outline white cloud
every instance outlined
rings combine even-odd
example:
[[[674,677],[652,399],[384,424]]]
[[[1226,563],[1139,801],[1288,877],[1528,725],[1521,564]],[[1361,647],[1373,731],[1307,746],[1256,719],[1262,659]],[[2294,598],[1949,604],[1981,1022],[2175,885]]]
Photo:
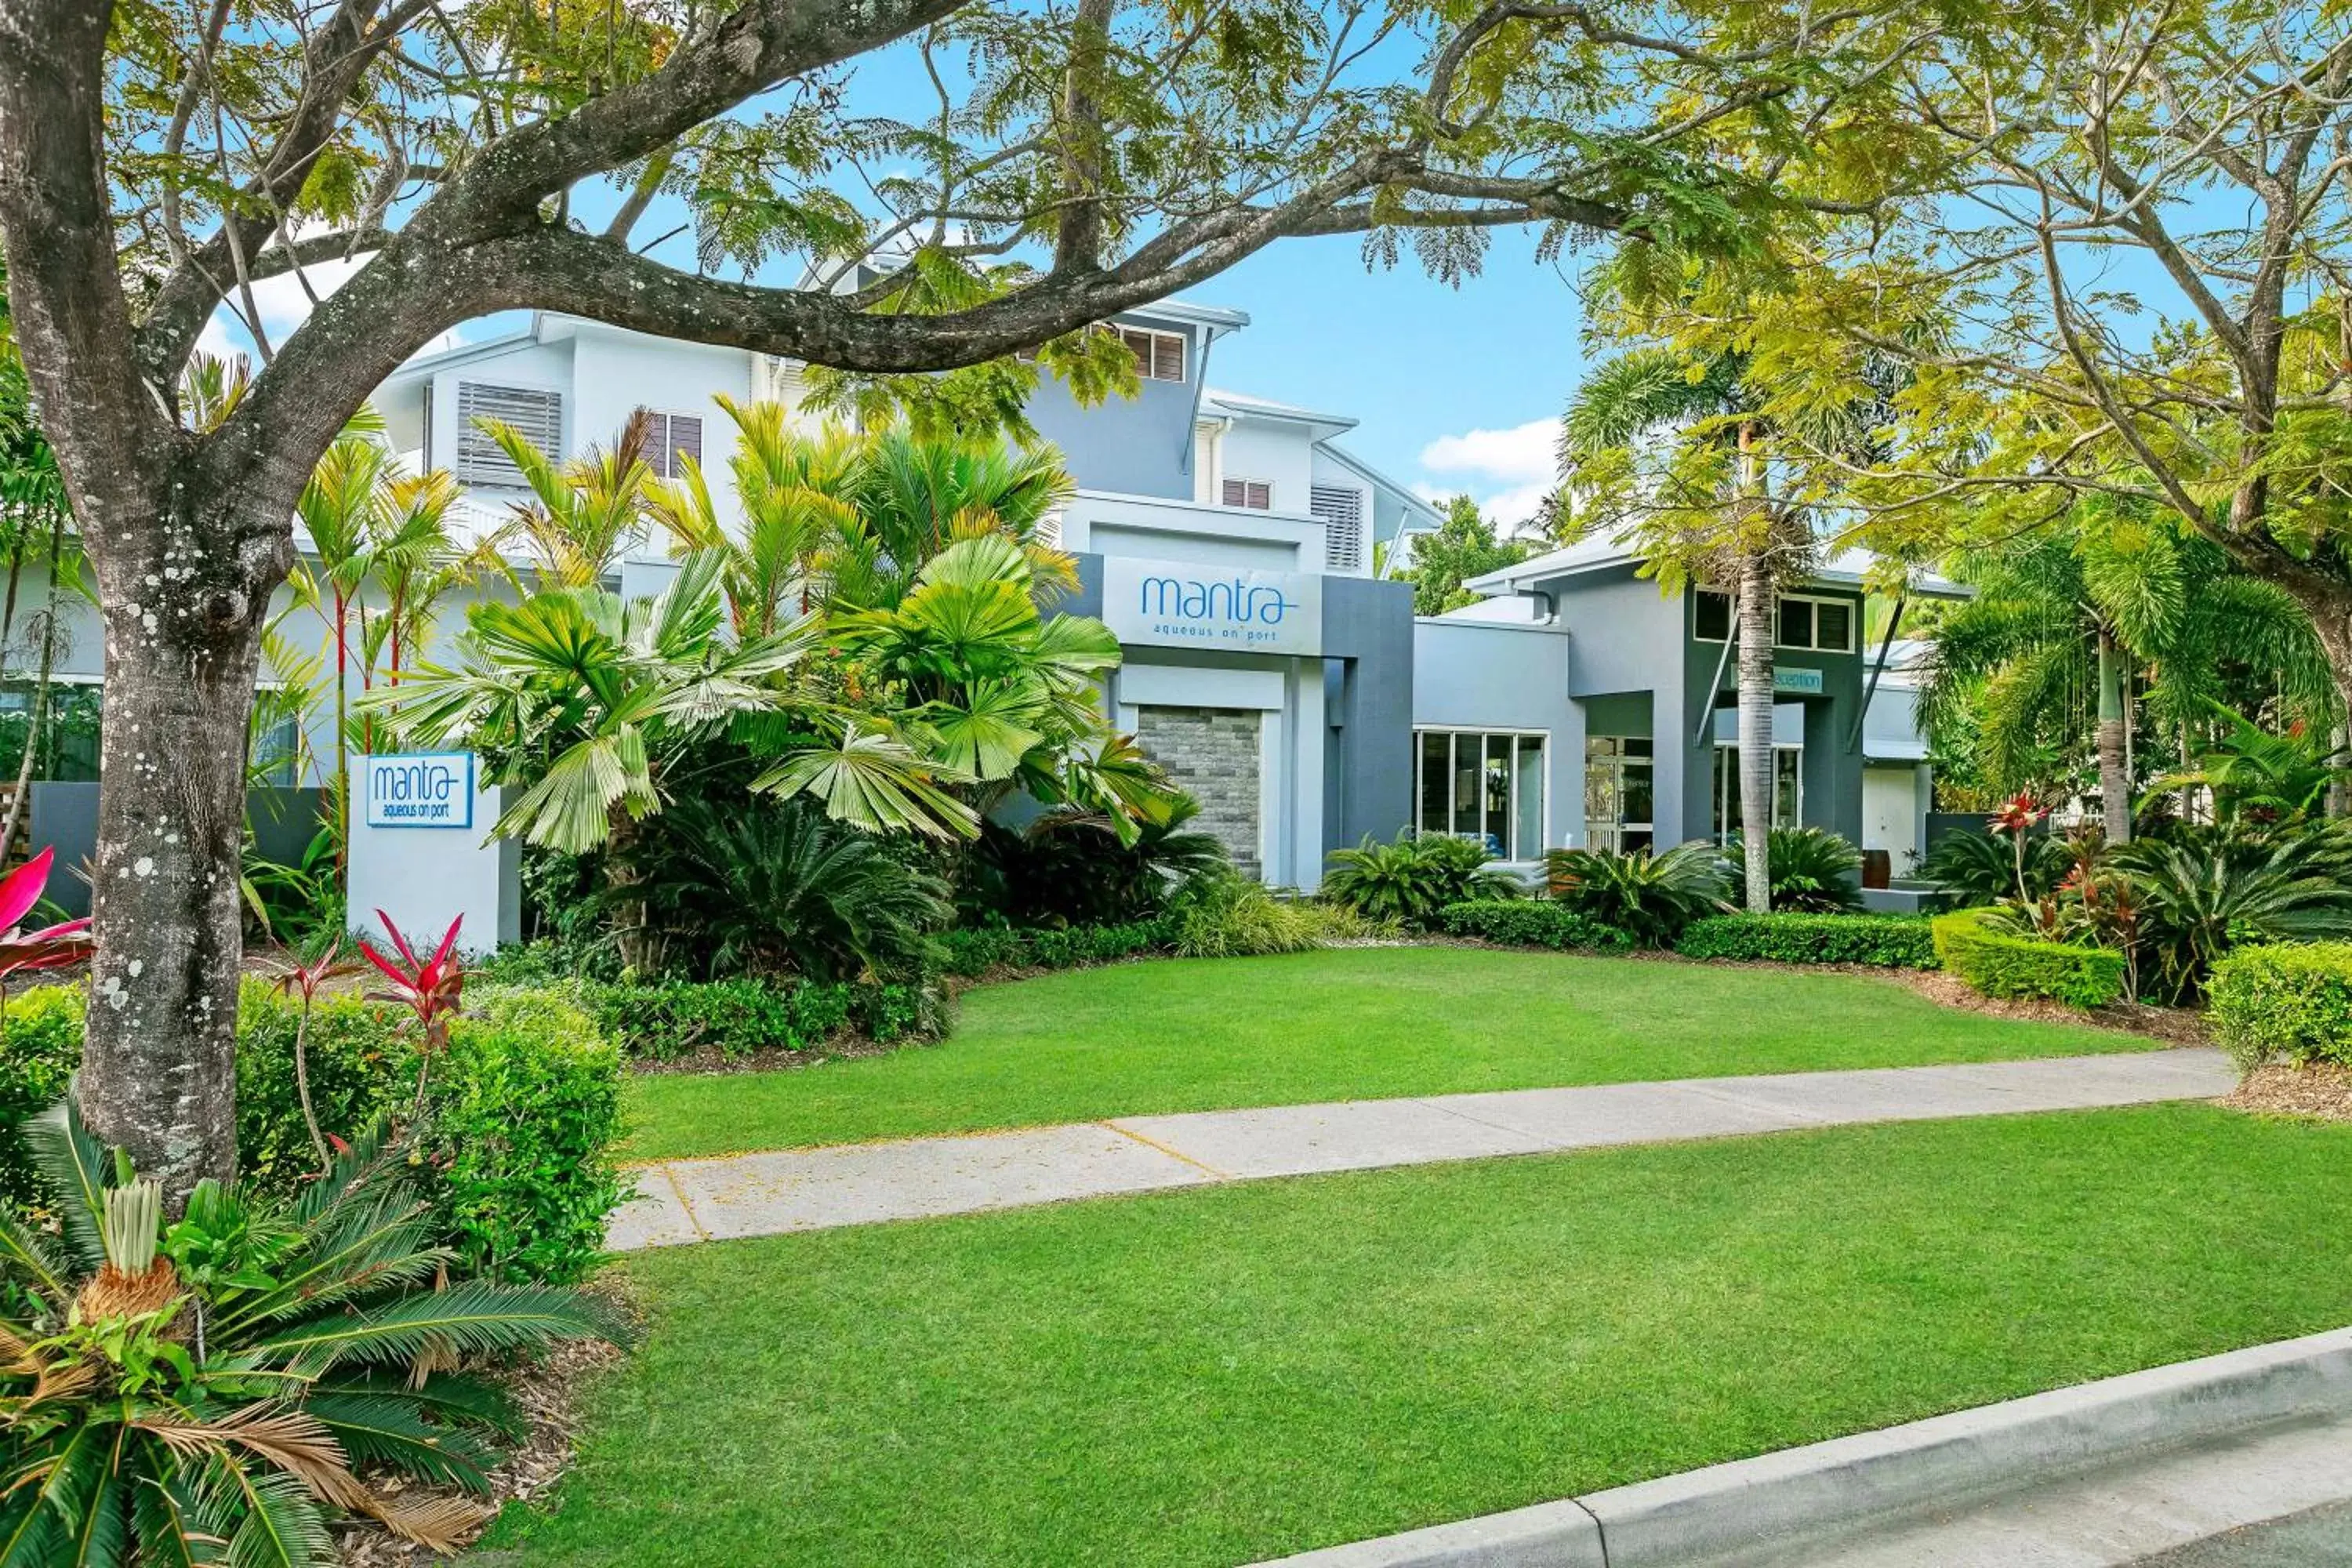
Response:
[[[1506,528],[1515,528],[1531,519],[1557,485],[1557,420],[1543,417],[1505,429],[1475,428],[1461,434],[1442,437],[1424,447],[1418,458],[1424,472],[1465,476],[1447,485],[1423,481],[1415,489],[1433,500],[1466,490],[1477,500],[1484,514]]]

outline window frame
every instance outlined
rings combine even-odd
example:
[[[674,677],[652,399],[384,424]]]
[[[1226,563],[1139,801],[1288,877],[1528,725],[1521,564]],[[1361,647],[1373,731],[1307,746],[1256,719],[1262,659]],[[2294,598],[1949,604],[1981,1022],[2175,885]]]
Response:
[[[1190,360],[1190,335],[1184,331],[1113,322],[1107,323],[1104,330],[1116,333],[1136,356],[1139,375],[1141,379],[1180,384],[1189,380]],[[1172,345],[1175,361],[1175,374],[1170,375],[1159,374],[1161,349]],[[1136,340],[1143,340],[1139,347]]]
[[[1587,847],[1622,853],[1627,833],[1641,833],[1644,841],[1639,847],[1656,848],[1655,737],[1588,733],[1585,739],[1584,778],[1588,805],[1591,775],[1596,768],[1614,776],[1619,815],[1615,820],[1596,826],[1588,807],[1585,827]],[[1627,820],[1623,816],[1625,770],[1631,764],[1649,771],[1652,811],[1649,820]],[[1595,742],[1613,742],[1618,750],[1596,754],[1593,750]],[[1650,750],[1637,754],[1624,749],[1628,742],[1639,742]],[[1612,841],[1603,846],[1599,837],[1604,831]]]
[[[1862,618],[1863,602],[1830,594],[1776,594],[1774,604],[1774,648],[1792,651],[1851,656],[1856,652],[1856,630]],[[1843,647],[1788,642],[1780,639],[1781,606],[1788,602],[1843,606],[1847,613],[1847,637]],[[1719,644],[1727,638],[1700,631],[1696,608],[1699,595],[1712,595],[1730,602],[1735,596],[1727,590],[1694,587],[1689,592],[1693,605],[1689,630],[1694,640]],[[1811,619],[1818,635],[1818,613]]]
[[[640,405],[637,410],[660,421],[661,439],[654,444],[646,459],[655,477],[668,481],[683,477],[675,465],[677,445],[669,438],[677,420],[687,419],[696,423],[698,430],[695,460],[700,464],[707,425],[701,413]]]
[[[1731,831],[1729,821],[1730,806],[1737,798],[1739,782],[1736,767],[1727,772],[1721,764],[1723,753],[1738,753],[1737,742],[1717,742],[1713,750],[1710,784],[1713,836],[1718,846],[1727,843]],[[1804,825],[1803,811],[1805,790],[1802,742],[1786,742],[1776,740],[1773,746],[1775,756],[1775,805],[1777,808],[1780,759],[1786,754],[1797,758],[1793,773],[1794,794],[1792,819],[1785,826],[1801,829]],[[1771,826],[1776,830],[1784,825],[1776,821]]]
[[[1412,826],[1416,834],[1437,832],[1448,837],[1487,838],[1483,829],[1475,835],[1461,833],[1452,826],[1460,813],[1457,784],[1460,776],[1459,742],[1462,737],[1475,738],[1482,779],[1490,741],[1499,738],[1507,741],[1506,775],[1510,789],[1503,810],[1510,838],[1493,858],[1507,865],[1531,865],[1541,862],[1551,830],[1551,731],[1541,729],[1484,728],[1432,725],[1412,727],[1412,767],[1413,795]],[[1532,847],[1518,845],[1520,800],[1517,764],[1519,743],[1530,740],[1537,742],[1540,790],[1536,833],[1538,842]],[[1444,774],[1448,784],[1443,827],[1433,829],[1423,823],[1424,736],[1447,737]]]

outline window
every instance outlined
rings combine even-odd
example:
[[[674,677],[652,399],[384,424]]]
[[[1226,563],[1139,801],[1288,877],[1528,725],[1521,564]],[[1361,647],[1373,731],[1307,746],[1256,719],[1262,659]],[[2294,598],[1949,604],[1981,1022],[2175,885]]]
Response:
[[[1716,837],[1719,842],[1740,831],[1742,824],[1738,747],[1719,745],[1716,751],[1714,790],[1715,802],[1714,823]],[[1801,746],[1776,746],[1771,826],[1778,828],[1800,826],[1801,822]]]
[[[1546,737],[1538,733],[1416,731],[1417,829],[1423,833],[1455,835],[1482,842],[1492,856],[1507,860],[1533,860],[1543,853]]]
[[[659,478],[673,479],[683,477],[685,468],[681,457],[699,464],[702,451],[702,421],[699,416],[641,409],[648,423],[646,458],[647,465]]]
[[[1271,487],[1268,481],[1240,479],[1224,479],[1222,483],[1222,498],[1223,506],[1262,510],[1271,510]]]
[[[1654,841],[1653,742],[1645,737],[1587,736],[1584,782],[1587,837],[1591,848],[1623,852],[1652,847]]]
[[[1185,357],[1186,339],[1182,333],[1149,331],[1129,327],[1112,328],[1135,355],[1139,374],[1147,379],[1181,383],[1185,379]]]
[[[1354,573],[1361,568],[1363,559],[1362,490],[1351,488],[1315,485],[1310,487],[1310,511],[1324,522],[1326,569],[1337,573]]]
[[[521,488],[524,482],[521,471],[479,424],[483,419],[494,420],[513,427],[536,448],[552,458],[562,456],[562,394],[553,390],[461,381],[458,385],[456,474],[466,483]]]
[[[1777,600],[1776,647],[1834,652],[1853,652],[1855,605],[1850,600],[1783,595]],[[1699,640],[1724,641],[1730,636],[1733,595],[1719,590],[1699,589],[1693,592],[1693,631]]]

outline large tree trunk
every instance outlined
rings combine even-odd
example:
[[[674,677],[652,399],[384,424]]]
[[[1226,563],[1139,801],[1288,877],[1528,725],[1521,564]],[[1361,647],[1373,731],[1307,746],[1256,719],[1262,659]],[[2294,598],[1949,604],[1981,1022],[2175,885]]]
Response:
[[[2096,742],[2105,837],[2110,845],[2129,842],[2132,827],[2129,772],[2126,761],[2126,724],[2124,696],[2124,658],[2112,636],[2103,626],[2098,633],[2098,711]]]
[[[1752,550],[1741,557],[1738,585],[1738,734],[1746,907],[1756,913],[1770,911],[1769,850],[1775,779],[1775,754],[1773,739],[1775,600],[1770,560],[1762,550]]]
[[[242,922],[237,882],[245,808],[244,740],[252,705],[269,589],[281,574],[289,495],[276,498],[277,540],[264,522],[167,516],[84,518],[102,594],[106,644],[100,809],[93,880],[96,949],[79,1099],[82,1113],[100,1141],[125,1148],[140,1169],[161,1181],[174,1210],[199,1179],[236,1173],[235,1047]],[[184,479],[172,488],[184,503],[196,500],[196,487]],[[271,499],[248,492],[239,504],[268,508]]]

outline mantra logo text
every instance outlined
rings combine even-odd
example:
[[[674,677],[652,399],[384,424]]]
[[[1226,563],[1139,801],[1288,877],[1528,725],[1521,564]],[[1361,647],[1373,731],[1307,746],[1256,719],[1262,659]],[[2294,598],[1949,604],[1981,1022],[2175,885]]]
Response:
[[[1217,620],[1267,626],[1279,626],[1287,612],[1297,606],[1286,598],[1279,586],[1249,583],[1239,576],[1227,583],[1156,576],[1140,580],[1139,609],[1145,616],[1173,616],[1194,620]]]

